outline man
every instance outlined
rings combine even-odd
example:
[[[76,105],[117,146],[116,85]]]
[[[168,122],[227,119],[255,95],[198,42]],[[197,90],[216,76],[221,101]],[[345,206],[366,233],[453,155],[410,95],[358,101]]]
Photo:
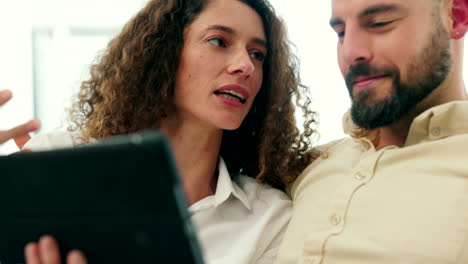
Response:
[[[419,263],[423,264],[468,263],[468,98],[462,79],[463,38],[468,29],[468,0],[332,0],[332,17],[330,23],[338,36],[338,61],[352,100],[351,110],[344,116],[343,125],[350,138],[330,143],[322,147],[322,156],[312,163],[295,182],[290,189],[295,211],[281,248],[277,262],[282,264],[297,263],[349,264],[358,263]]]

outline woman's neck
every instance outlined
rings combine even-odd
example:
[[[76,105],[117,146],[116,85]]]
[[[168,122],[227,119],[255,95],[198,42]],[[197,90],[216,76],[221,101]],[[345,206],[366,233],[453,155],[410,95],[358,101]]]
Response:
[[[217,182],[217,174],[216,172],[222,136],[222,130],[217,128],[202,126],[198,123],[194,122],[176,120],[165,120],[159,129],[169,138],[182,181],[189,205],[191,205],[202,199],[215,193]]]

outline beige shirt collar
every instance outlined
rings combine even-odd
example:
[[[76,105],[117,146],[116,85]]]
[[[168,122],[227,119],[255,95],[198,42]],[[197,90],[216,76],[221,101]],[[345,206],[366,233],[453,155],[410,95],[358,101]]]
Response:
[[[415,118],[410,128],[405,146],[411,146],[426,141],[435,140],[455,135],[468,133],[468,101],[455,101],[430,108]],[[377,135],[377,130],[366,130],[359,127],[352,121],[350,111],[347,111],[343,117],[343,128],[344,132],[354,138],[365,138],[373,142]]]

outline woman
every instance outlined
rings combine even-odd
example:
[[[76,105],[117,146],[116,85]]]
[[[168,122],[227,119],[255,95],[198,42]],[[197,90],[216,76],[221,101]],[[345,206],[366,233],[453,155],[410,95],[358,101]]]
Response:
[[[283,26],[268,3],[262,0],[152,0],[125,26],[122,32],[110,43],[106,52],[91,70],[91,79],[82,84],[78,99],[71,112],[71,133],[57,133],[33,138],[24,148],[45,149],[86,143],[92,140],[154,128],[163,132],[170,140],[194,221],[207,263],[272,263],[276,255],[276,250],[290,217],[291,203],[282,192],[271,187],[284,188],[284,183],[296,177],[312,159],[308,139],[313,133],[314,115],[308,108],[310,100],[302,95],[296,66],[288,49]],[[49,237],[44,237],[38,243],[29,243],[25,250],[27,263],[58,263],[57,244]],[[296,126],[294,113],[296,106],[305,112],[304,132],[300,133]],[[80,254],[73,252],[69,257],[70,262],[81,263],[85,261]]]

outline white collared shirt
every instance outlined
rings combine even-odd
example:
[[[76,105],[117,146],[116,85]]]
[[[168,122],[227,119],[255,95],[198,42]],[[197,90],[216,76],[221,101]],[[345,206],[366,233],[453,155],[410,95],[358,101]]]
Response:
[[[292,204],[288,196],[282,192],[269,186],[257,183],[255,179],[242,175],[231,177],[224,161],[221,157],[218,164],[219,174],[215,195],[207,197],[193,204],[189,209],[203,251],[206,264],[269,264],[274,262],[281,241],[292,213]],[[32,150],[48,150],[57,148],[70,147],[74,145],[74,139],[70,133],[60,131],[34,137],[23,147]]]

